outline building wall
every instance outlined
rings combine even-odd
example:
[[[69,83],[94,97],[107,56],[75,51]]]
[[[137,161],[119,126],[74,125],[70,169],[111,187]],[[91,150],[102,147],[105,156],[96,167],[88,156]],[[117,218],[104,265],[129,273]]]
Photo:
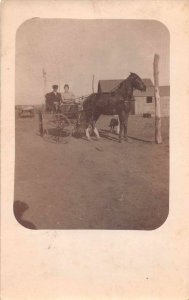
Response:
[[[135,97],[135,115],[142,115],[145,113],[150,113],[153,117],[155,114],[155,101],[153,96],[152,101],[152,103],[146,103],[146,97]],[[161,113],[162,117],[167,116],[169,116],[170,97],[161,97],[160,103],[161,109]]]
[[[162,117],[165,116],[169,116],[170,114],[170,110],[169,112],[170,106],[170,97],[168,96],[163,96],[165,97],[161,97],[161,103],[160,101],[161,109],[161,113]]]
[[[143,113],[149,113],[153,114],[154,112],[154,98],[152,103],[146,103],[146,97],[135,97],[135,114],[138,115],[143,115]]]

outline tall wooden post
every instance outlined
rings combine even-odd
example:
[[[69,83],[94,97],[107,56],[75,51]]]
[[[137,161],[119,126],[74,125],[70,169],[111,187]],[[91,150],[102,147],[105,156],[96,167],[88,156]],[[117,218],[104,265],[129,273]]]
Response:
[[[43,67],[42,71],[43,83],[43,89],[44,87],[43,94],[43,99],[42,108],[43,110],[46,105],[46,103],[45,98],[44,100],[47,90],[46,91],[47,83],[47,76],[45,75],[47,75],[45,70]],[[45,101],[45,105],[44,103]]]
[[[43,116],[41,110],[39,112],[39,132],[42,137],[43,137],[44,132],[43,125]]]
[[[159,69],[158,71],[159,55],[157,54],[155,54],[154,57],[153,70],[154,68],[154,87],[155,105],[155,142],[158,144],[162,143],[161,126],[161,116],[160,101],[159,84]]]
[[[46,93],[46,82],[47,84],[46,72],[44,68],[42,70],[43,81],[44,89],[44,96]]]
[[[94,93],[94,76],[93,74],[92,81],[92,93]]]

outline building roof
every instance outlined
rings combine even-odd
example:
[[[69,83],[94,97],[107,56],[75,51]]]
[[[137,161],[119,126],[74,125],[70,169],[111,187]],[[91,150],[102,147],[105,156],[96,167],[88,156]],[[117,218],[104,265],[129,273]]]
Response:
[[[117,79],[115,80],[99,80],[98,85],[98,92],[108,93],[109,92],[118,86],[123,80],[124,79]]]
[[[114,80],[99,80],[98,85],[98,92],[101,92],[106,93],[110,92],[124,80],[125,79],[116,79]],[[154,95],[154,86],[150,78],[145,78],[143,79],[142,79],[147,88],[146,91],[142,91],[136,90],[134,92],[134,96],[137,97],[146,97],[148,96],[153,97]],[[170,86],[160,86],[160,96],[169,96],[170,94]]]

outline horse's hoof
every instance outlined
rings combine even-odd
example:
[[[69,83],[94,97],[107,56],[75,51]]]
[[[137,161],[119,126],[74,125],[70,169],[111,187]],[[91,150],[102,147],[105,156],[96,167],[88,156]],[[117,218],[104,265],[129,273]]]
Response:
[[[87,142],[88,140],[89,142],[93,140],[91,138],[87,138]]]
[[[119,143],[122,143],[122,141],[123,140],[119,139]]]

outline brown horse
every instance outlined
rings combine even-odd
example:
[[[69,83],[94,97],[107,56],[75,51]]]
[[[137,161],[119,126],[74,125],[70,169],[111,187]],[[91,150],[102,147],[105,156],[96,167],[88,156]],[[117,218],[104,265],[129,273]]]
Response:
[[[122,133],[124,130],[124,139],[127,140],[127,130],[128,120],[129,114],[131,110],[131,101],[133,101],[133,91],[136,89],[141,91],[145,91],[146,87],[142,80],[138,75],[134,73],[130,73],[129,77],[121,82],[116,88],[109,93],[96,93],[92,94],[85,99],[83,103],[83,112],[84,110],[87,125],[86,134],[89,141],[90,139],[89,131],[91,127],[99,139],[98,129],[94,126],[100,115],[113,115],[117,114],[119,117],[120,127],[119,138],[119,142],[123,141],[122,140]]]

